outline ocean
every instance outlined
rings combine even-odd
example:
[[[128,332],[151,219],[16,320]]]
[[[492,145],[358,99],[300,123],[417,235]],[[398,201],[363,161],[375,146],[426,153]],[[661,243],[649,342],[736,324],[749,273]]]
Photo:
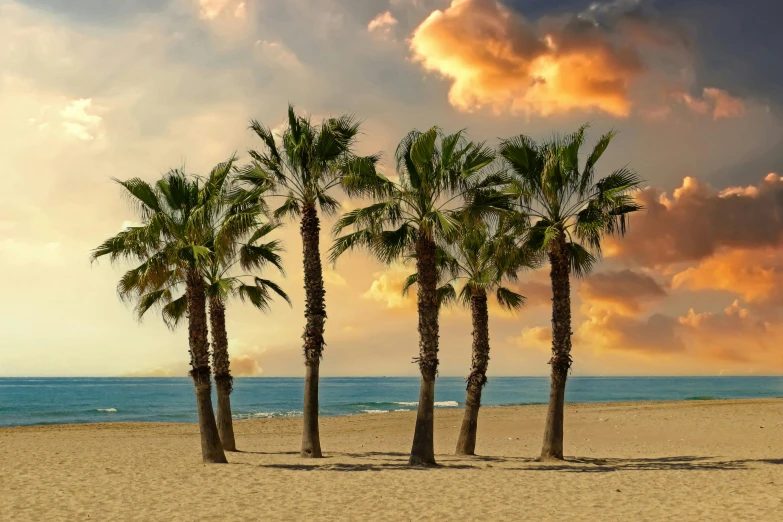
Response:
[[[127,421],[175,422],[196,422],[196,405],[192,381],[184,378],[0,378],[0,426]],[[573,377],[569,379],[566,397],[567,402],[597,402],[695,400],[783,397],[783,377]],[[321,378],[320,407],[322,416],[375,414],[416,409],[419,379],[411,377],[368,377],[364,378]],[[236,378],[232,398],[233,415],[238,419],[300,416],[302,407],[303,378]],[[484,406],[532,404],[546,403],[548,399],[548,377],[491,377],[481,399]],[[440,377],[436,385],[436,407],[453,408],[464,406],[465,394],[464,379],[457,377]]]

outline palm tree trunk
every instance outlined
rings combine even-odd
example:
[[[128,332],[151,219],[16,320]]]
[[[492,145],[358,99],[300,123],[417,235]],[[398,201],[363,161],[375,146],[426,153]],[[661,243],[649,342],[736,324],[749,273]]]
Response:
[[[471,297],[471,310],[473,330],[472,363],[471,371],[467,379],[467,390],[465,411],[456,449],[456,455],[475,455],[475,450],[478,415],[481,402],[482,387],[487,383],[486,373],[488,365],[490,348],[489,339],[487,296],[485,290],[474,290]]]
[[[228,351],[228,343],[225,319],[225,307],[221,299],[212,296],[209,301],[212,340],[214,373],[217,395],[217,424],[222,446],[225,451],[236,451],[235,438],[234,434],[230,401],[230,396],[233,386],[233,378],[230,372],[230,363]]]
[[[191,369],[190,374],[194,382],[196,395],[203,462],[209,463],[223,463],[227,462],[220,440],[213,410],[211,396],[211,375],[209,361],[209,343],[208,339],[205,290],[203,280],[199,272],[192,269],[187,275],[186,297],[188,307],[189,329],[189,343],[191,359]]]
[[[420,391],[416,423],[409,464],[426,466],[435,465],[434,450],[434,393],[438,362],[438,341],[439,337],[436,260],[436,247],[433,240],[420,230],[418,236],[416,247],[418,280],[418,313],[419,319],[418,328],[420,339],[420,351],[417,360],[421,373]]]
[[[551,279],[553,294],[552,325],[553,341],[552,347],[551,370],[550,395],[542,450],[540,460],[563,459],[564,408],[566,381],[571,364],[571,314],[569,268],[569,255],[566,244],[565,237],[561,232],[554,240],[548,254],[551,266]]]
[[[302,444],[300,455],[306,458],[322,458],[320,442],[318,418],[319,413],[318,392],[320,363],[325,342],[323,336],[326,317],[325,304],[325,294],[319,245],[320,224],[315,205],[304,205],[302,212],[301,231],[303,246],[304,279],[306,295],[306,305],[305,312],[306,324],[303,336],[306,371],[303,414],[304,418]]]

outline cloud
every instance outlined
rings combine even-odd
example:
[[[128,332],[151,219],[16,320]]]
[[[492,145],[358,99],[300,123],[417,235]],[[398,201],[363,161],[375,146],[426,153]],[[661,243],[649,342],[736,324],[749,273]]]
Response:
[[[527,281],[516,285],[515,291],[526,297],[526,307],[543,306],[551,306],[552,294],[551,284],[535,281]]]
[[[322,277],[325,284],[326,285],[341,287],[345,287],[348,283],[344,277],[340,273],[335,270],[331,268],[324,268],[322,272]],[[304,281],[304,273],[302,269],[298,269],[298,276],[300,280]]]
[[[738,117],[744,115],[746,109],[744,100],[732,96],[724,90],[716,88],[704,88],[704,97],[711,100],[714,104],[713,112],[713,116],[716,120],[722,118],[729,118]]]
[[[783,340],[783,325],[778,322],[768,322],[753,316],[749,309],[743,308],[736,300],[721,312],[697,312],[693,309],[678,317],[662,314],[653,314],[645,318],[625,316],[594,308],[587,310],[587,319],[578,328],[579,344],[604,352],[610,351],[656,357],[677,355],[679,363],[687,364],[686,360],[697,361],[705,368],[716,364],[730,362],[740,365],[750,365],[761,364],[770,370],[783,370],[783,361],[778,348]]]
[[[768,175],[758,185],[745,187],[731,187],[722,191],[715,190],[696,178],[687,176],[671,196],[650,188],[640,193],[639,200],[645,207],[645,211],[631,218],[630,230],[625,238],[607,238],[606,255],[635,262],[643,266],[653,266],[705,259],[723,247],[732,248],[760,248],[779,245],[783,239],[783,178],[774,173]]]
[[[271,64],[281,67],[290,71],[301,71],[304,69],[297,55],[281,42],[277,41],[257,40],[255,43],[255,53],[259,60]]]
[[[157,367],[154,368],[129,372],[123,375],[125,377],[170,377],[174,375],[170,368]]]
[[[521,349],[527,350],[532,349],[549,352],[552,344],[552,330],[550,326],[532,326],[523,329],[520,336],[508,340],[510,344],[514,344]]]
[[[712,87],[703,88],[702,98],[694,97],[686,93],[680,93],[676,95],[691,111],[700,114],[711,114],[715,120],[723,118],[735,118],[743,116],[746,111],[746,103],[741,99],[733,96],[724,90]]]
[[[451,104],[464,111],[490,106],[495,112],[508,111],[547,115],[572,111],[598,110],[616,116],[627,116],[631,111],[633,85],[655,64],[645,57],[663,49],[688,63],[689,58],[683,37],[672,28],[673,24],[660,22],[656,17],[642,11],[637,2],[619,2],[600,4],[580,16],[572,14],[543,18],[533,23],[496,0],[453,0],[448,8],[433,11],[415,30],[409,44],[414,58],[426,70],[439,73],[452,81],[449,97]]]
[[[654,314],[646,318],[632,317],[593,307],[587,310],[588,319],[579,326],[578,335],[584,340],[584,344],[602,350],[648,353],[676,353],[685,351],[685,344],[678,331],[678,323],[676,319],[662,314]]]
[[[392,36],[392,30],[398,23],[398,21],[389,10],[378,15],[370,21],[367,27],[368,32],[375,34],[384,39],[390,39]]]
[[[246,1],[236,0],[198,0],[199,12],[199,18],[206,20],[213,20],[222,15],[230,13],[233,17],[242,19],[246,17],[247,11],[247,6]]]
[[[702,261],[696,266],[688,268],[674,275],[672,279],[672,287],[676,289],[685,289],[693,291],[712,290],[728,291],[742,297],[745,303],[763,305],[783,305],[783,248],[768,247],[761,249],[725,249]]]
[[[69,135],[83,141],[92,141],[103,134],[101,129],[102,118],[92,112],[96,109],[92,106],[92,99],[80,99],[71,101],[59,112],[62,119],[61,125],[65,132]]]
[[[378,272],[374,274],[374,278],[369,289],[362,296],[363,298],[385,303],[387,308],[394,309],[408,308],[415,305],[415,288],[411,289],[407,296],[402,296],[402,288],[407,277],[411,274],[411,270],[404,267],[393,267],[383,272]]]
[[[344,277],[340,275],[337,271],[330,269],[323,270],[323,275],[324,283],[328,285],[339,286],[346,286],[347,282]]]
[[[783,331],[781,324],[766,322],[755,317],[736,300],[732,304],[724,309],[722,313],[703,312],[698,314],[691,308],[686,315],[677,318],[684,333],[689,339],[690,350],[696,355],[714,360],[727,361],[738,363],[744,362],[769,365],[768,368],[783,368],[783,360],[780,356],[779,348],[783,339]]]
[[[262,374],[263,370],[258,361],[250,355],[241,355],[232,357],[230,362],[231,372],[234,377],[250,376],[258,376]]]
[[[189,375],[190,367],[188,363],[184,362],[178,362],[155,367],[151,367],[124,373],[121,375],[124,377],[185,377]]]
[[[648,121],[653,122],[662,122],[668,119],[672,112],[672,108],[667,105],[662,105],[654,107],[640,109],[639,113],[641,117]]]
[[[665,289],[649,275],[626,269],[619,271],[610,271],[594,274],[584,281],[579,289],[580,297],[592,305],[598,304],[607,305],[614,310],[622,312],[626,315],[633,315],[639,312],[651,302],[659,300],[667,295]]]
[[[232,375],[237,377],[248,376],[257,376],[263,374],[263,369],[260,364],[258,359],[267,349],[256,346],[249,347],[246,342],[241,339],[235,338],[230,338],[228,349],[230,357],[230,367]]]

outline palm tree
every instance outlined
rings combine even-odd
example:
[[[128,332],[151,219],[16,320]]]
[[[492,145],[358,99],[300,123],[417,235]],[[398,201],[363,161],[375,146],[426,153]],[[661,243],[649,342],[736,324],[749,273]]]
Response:
[[[230,396],[233,389],[233,378],[231,374],[225,316],[226,304],[229,298],[238,296],[243,302],[248,302],[263,312],[269,312],[273,292],[291,304],[286,293],[273,281],[245,274],[231,275],[238,263],[244,270],[261,269],[271,263],[285,274],[279,252],[283,250],[278,240],[257,243],[279,226],[275,224],[266,223],[259,226],[245,243],[238,245],[238,253],[233,250],[226,251],[223,258],[214,255],[202,268],[208,303],[212,346],[213,369],[217,394],[217,424],[221,442],[225,451],[236,451]],[[176,278],[174,273],[171,279],[158,288],[139,296],[135,312],[140,320],[154,306],[161,306],[164,321],[173,330],[185,315],[185,295],[175,298],[176,291],[185,282]],[[250,283],[245,282],[249,277]]]
[[[127,272],[117,285],[120,297],[141,296],[150,291],[160,288],[174,277],[185,282],[185,300],[179,302],[181,314],[186,312],[188,317],[191,376],[195,385],[203,461],[211,463],[227,463],[221,443],[212,406],[206,307],[206,292],[202,269],[214,253],[212,246],[215,233],[212,227],[212,218],[219,205],[223,187],[233,167],[234,157],[227,162],[220,164],[211,172],[209,180],[202,189],[199,180],[187,176],[182,169],[171,170],[153,186],[137,177],[123,182],[115,179],[123,188],[126,196],[142,222],[140,226],[128,227],[93,250],[91,256],[93,261],[107,255],[113,263],[122,260],[140,262],[139,266]],[[219,232],[220,242],[226,241],[230,236],[229,229]]]
[[[461,131],[452,135],[443,135],[438,127],[434,127],[425,132],[412,131],[403,139],[396,151],[397,169],[400,179],[399,183],[387,183],[384,189],[373,194],[375,204],[349,212],[336,222],[334,230],[337,235],[350,226],[356,230],[337,239],[331,249],[330,258],[334,263],[344,251],[363,246],[383,262],[388,263],[398,259],[416,259],[416,268],[419,345],[419,355],[414,361],[419,363],[421,383],[415,432],[409,461],[411,465],[434,465],[434,388],[438,365],[439,311],[437,245],[455,237],[461,229],[456,214],[470,207],[472,216],[479,218],[488,212],[499,209],[505,198],[494,190],[501,177],[484,175],[495,159],[494,153],[482,143],[466,142]]]
[[[537,143],[525,135],[502,140],[498,151],[508,164],[519,200],[521,213],[535,221],[523,238],[526,248],[547,255],[551,268],[550,274],[553,293],[552,327],[551,387],[541,460],[563,459],[563,422],[566,379],[572,363],[571,350],[571,334],[570,274],[581,278],[590,272],[601,253],[601,241],[604,235],[625,235],[629,214],[643,209],[633,198],[642,181],[633,170],[623,167],[596,182],[595,166],[616,134],[613,130],[602,136],[587,157],[583,168],[579,164],[579,154],[585,140],[586,124],[575,133]]]
[[[276,138],[270,130],[256,121],[251,121],[251,128],[262,141],[264,148],[262,152],[248,151],[253,160],[240,177],[247,184],[249,192],[273,193],[284,198],[284,202],[272,213],[275,219],[287,217],[299,219],[303,246],[304,287],[306,295],[304,342],[304,352],[306,371],[303,414],[304,420],[301,456],[308,458],[322,458],[318,420],[318,392],[320,364],[324,347],[324,333],[326,317],[325,297],[319,241],[320,225],[318,210],[327,215],[335,214],[340,205],[330,194],[331,189],[339,186],[350,195],[362,194],[387,181],[375,174],[374,166],[378,156],[358,157],[353,153],[361,125],[351,116],[325,119],[320,125],[313,125],[309,119],[295,114],[293,106],[288,107],[288,126],[280,137],[282,148],[278,147]]]
[[[225,305],[229,297],[238,296],[263,312],[268,312],[273,292],[291,304],[288,295],[273,281],[253,276],[243,275],[229,275],[229,272],[238,262],[244,270],[262,269],[267,263],[271,263],[284,275],[284,271],[279,253],[282,249],[279,242],[275,240],[257,245],[258,241],[278,227],[274,224],[267,224],[258,228],[246,243],[241,245],[238,259],[212,263],[205,271],[212,337],[214,374],[218,398],[217,417],[218,427],[224,449],[231,451],[236,451],[230,402],[230,395],[233,388],[233,378],[230,372],[230,366],[225,318]],[[243,278],[251,277],[252,284],[244,283]]]
[[[453,243],[444,249],[439,249],[438,262],[441,274],[450,279],[438,290],[442,300],[448,302],[457,301],[471,311],[473,333],[471,370],[467,378],[465,411],[456,448],[457,455],[475,455],[475,450],[478,416],[483,388],[487,382],[486,375],[490,352],[489,333],[488,293],[494,291],[498,304],[509,311],[521,309],[525,297],[502,285],[505,280],[516,281],[518,269],[534,267],[534,260],[522,250],[515,246],[515,239],[504,225],[492,231],[486,222],[466,220],[462,223],[462,232]],[[418,280],[414,273],[406,281],[403,288],[403,294]],[[461,284],[461,291],[457,294],[454,284]]]

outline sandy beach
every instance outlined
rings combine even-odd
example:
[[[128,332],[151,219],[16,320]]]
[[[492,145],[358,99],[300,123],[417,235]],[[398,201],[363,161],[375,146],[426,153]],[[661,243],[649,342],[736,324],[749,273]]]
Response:
[[[244,451],[228,454],[230,465],[202,465],[196,424],[136,423],[43,426],[0,429],[0,520],[173,520],[557,520],[783,520],[783,400],[756,400],[566,405],[566,463],[536,463],[545,413],[544,406],[484,408],[481,413],[476,458],[453,457],[461,409],[436,411],[436,450],[440,467],[416,470],[406,466],[415,412],[322,418],[322,443],[326,458],[312,462],[298,458],[301,419],[261,419],[236,422],[237,444]]]

